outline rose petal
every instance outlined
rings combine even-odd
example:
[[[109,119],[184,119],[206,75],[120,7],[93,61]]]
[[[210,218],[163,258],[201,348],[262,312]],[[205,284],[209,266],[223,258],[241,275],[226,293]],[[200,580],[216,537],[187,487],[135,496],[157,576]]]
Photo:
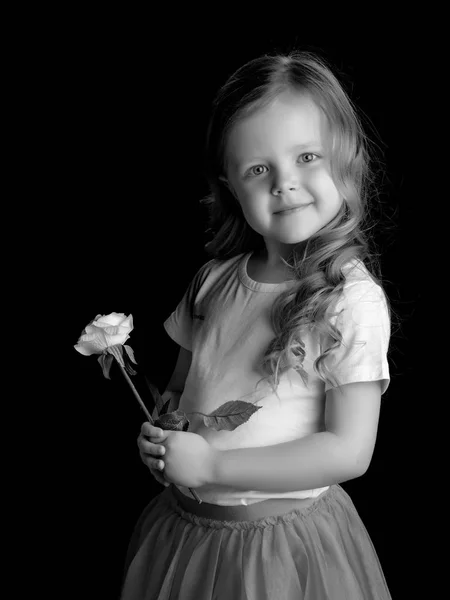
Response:
[[[100,354],[103,352],[103,348],[98,347],[97,345],[91,342],[83,342],[74,347],[76,348],[78,352],[87,356],[94,354]]]
[[[85,330],[84,335],[95,336],[99,337],[102,343],[106,344],[106,337],[104,332],[105,330],[103,328],[91,325],[88,325]]]
[[[97,316],[96,321],[103,324],[115,326],[121,324],[124,319],[125,321],[126,317],[127,316],[123,313],[117,313],[113,312],[112,314],[100,316],[100,320]]]
[[[124,335],[130,333],[130,328],[120,325],[115,327],[110,327],[106,329],[102,330],[106,333],[110,335],[120,335],[118,334]]]
[[[89,347],[82,345],[75,345],[74,347],[77,351],[83,355],[88,356],[92,354],[97,353],[90,347]]]
[[[125,320],[120,323],[120,327],[128,327],[130,332],[133,328],[133,318],[131,314],[125,319]]]
[[[122,335],[124,334],[121,335],[107,336],[107,342],[108,346],[111,346],[119,344],[124,344],[124,342],[131,336],[127,335]]]
[[[89,334],[82,335],[78,341],[78,344],[91,347],[96,348],[101,352],[108,346],[107,339],[102,330],[97,330],[96,332]]]
[[[119,326],[108,326],[103,330],[106,335],[111,336],[116,335],[120,333],[122,333]]]
[[[98,328],[95,326],[91,324],[87,326],[86,326],[85,330],[84,330],[86,334],[90,334],[96,332],[94,331],[98,331]]]

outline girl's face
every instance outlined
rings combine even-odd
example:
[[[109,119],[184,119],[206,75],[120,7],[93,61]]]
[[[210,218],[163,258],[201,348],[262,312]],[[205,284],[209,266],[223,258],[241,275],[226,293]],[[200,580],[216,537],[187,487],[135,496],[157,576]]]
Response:
[[[239,122],[231,129],[226,148],[227,178],[223,178],[239,202],[248,224],[264,238],[269,256],[274,257],[280,253],[285,259],[292,250],[294,245],[306,240],[323,227],[338,213],[343,201],[332,179],[325,145],[327,132],[325,116],[307,96],[286,91],[269,106]]]

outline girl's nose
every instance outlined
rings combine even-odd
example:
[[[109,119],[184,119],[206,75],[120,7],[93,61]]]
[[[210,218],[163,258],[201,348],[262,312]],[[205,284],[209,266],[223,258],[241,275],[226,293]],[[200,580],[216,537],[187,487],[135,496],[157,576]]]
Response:
[[[272,194],[276,195],[285,194],[289,192],[295,191],[299,189],[299,184],[298,177],[292,173],[278,173],[274,178],[272,188]]]

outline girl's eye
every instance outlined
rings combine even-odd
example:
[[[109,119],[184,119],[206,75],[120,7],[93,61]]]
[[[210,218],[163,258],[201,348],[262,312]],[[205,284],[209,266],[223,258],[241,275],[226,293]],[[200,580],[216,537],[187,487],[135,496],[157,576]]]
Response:
[[[300,161],[305,164],[307,164],[315,161],[319,156],[313,153],[305,153],[300,155]],[[248,172],[250,176],[258,176],[263,174],[268,168],[263,165],[257,165],[253,167]]]
[[[313,153],[305,153],[299,156],[304,160],[301,162],[309,163],[314,161],[317,157],[318,156]]]
[[[265,171],[262,171],[262,169],[266,169],[266,167],[262,165],[258,165],[254,167],[253,167],[249,170],[249,174],[252,175],[260,175]],[[259,172],[256,171],[259,170]]]

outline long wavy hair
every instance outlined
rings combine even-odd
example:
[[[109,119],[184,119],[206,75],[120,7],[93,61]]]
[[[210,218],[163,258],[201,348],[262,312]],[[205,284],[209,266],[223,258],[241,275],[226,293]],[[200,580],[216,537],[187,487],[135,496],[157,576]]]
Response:
[[[332,178],[344,201],[338,214],[325,226],[306,241],[297,245],[286,263],[292,270],[294,285],[277,296],[271,310],[271,321],[275,337],[264,351],[261,368],[275,391],[282,373],[291,368],[295,369],[307,385],[308,379],[303,363],[305,356],[305,345],[302,339],[302,331],[314,328],[322,340],[333,340],[314,362],[314,370],[323,381],[331,381],[334,386],[339,384],[333,374],[326,368],[325,357],[342,343],[342,333],[330,321],[330,317],[337,314],[330,311],[339,297],[345,283],[344,265],[352,259],[359,259],[366,267],[373,280],[382,287],[378,255],[371,247],[372,241],[366,233],[371,226],[369,222],[369,201],[377,195],[374,173],[370,165],[368,136],[364,133],[361,120],[350,98],[326,61],[314,53],[296,50],[287,54],[264,55],[248,62],[231,75],[213,100],[212,113],[207,130],[204,161],[210,193],[200,201],[208,211],[207,234],[212,238],[205,246],[206,253],[213,258],[225,260],[243,253],[265,249],[264,238],[248,225],[238,201],[220,178],[226,175],[226,147],[229,134],[235,124],[270,104],[277,96],[286,91],[300,92],[310,97],[326,116],[329,128],[328,151]],[[390,317],[392,307],[385,295]]]

